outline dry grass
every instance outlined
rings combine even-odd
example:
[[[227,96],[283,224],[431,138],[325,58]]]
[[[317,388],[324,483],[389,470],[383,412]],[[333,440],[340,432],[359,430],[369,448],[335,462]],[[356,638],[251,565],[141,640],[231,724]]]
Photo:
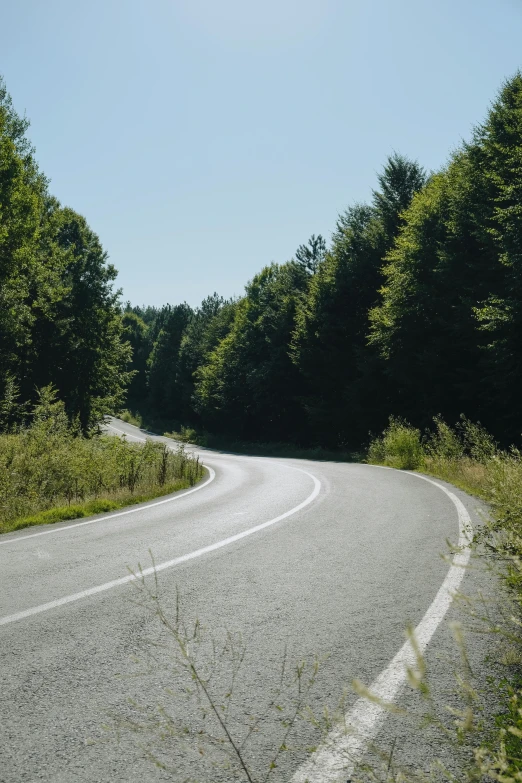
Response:
[[[457,460],[450,460],[429,455],[424,457],[424,463],[423,468],[426,472],[445,480],[466,491],[478,496],[485,497],[490,495],[489,489],[491,476],[488,466],[477,462],[469,458],[464,457]]]

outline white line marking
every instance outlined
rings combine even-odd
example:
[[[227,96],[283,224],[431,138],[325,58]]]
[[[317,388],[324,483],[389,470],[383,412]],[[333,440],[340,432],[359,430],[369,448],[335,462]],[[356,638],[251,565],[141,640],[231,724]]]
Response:
[[[330,732],[325,741],[297,771],[292,778],[292,783],[343,783],[351,777],[357,764],[363,756],[370,742],[375,736],[388,714],[386,708],[365,698],[359,698],[345,716],[345,725]],[[404,471],[408,474],[424,480],[441,489],[451,500],[457,509],[459,525],[459,550],[455,557],[443,583],[432,603],[413,633],[420,653],[423,653],[448,610],[463,578],[469,560],[472,529],[469,514],[460,499],[441,484],[419,474]],[[389,703],[395,699],[406,682],[408,668],[416,667],[417,657],[409,639],[401,648],[387,667],[369,687],[369,691],[382,702]]]
[[[23,542],[33,538],[47,535],[67,532],[73,529],[84,526],[106,521],[118,517],[146,510],[163,504],[170,503],[202,489],[214,480],[216,475],[214,470],[210,467],[201,463],[209,472],[209,478],[203,483],[187,491],[178,491],[175,496],[148,504],[145,506],[134,507],[123,511],[84,521],[30,534],[23,534],[10,538],[0,540],[0,546]],[[112,429],[136,440],[145,442],[146,439],[130,435],[122,430],[119,430],[111,425],[106,425]]]
[[[229,545],[269,527],[280,521],[293,515],[313,502],[321,490],[321,483],[314,475],[299,468],[288,466],[308,476],[314,482],[314,488],[310,495],[302,502],[288,511],[273,519],[255,526],[249,529],[184,555],[143,570],[140,575],[149,576],[155,572],[159,572],[200,557]],[[34,615],[39,614],[70,603],[75,602],[133,581],[138,577],[133,574],[128,575],[111,581],[47,603],[10,615],[0,618],[0,626],[16,622]]]
[[[146,438],[139,437],[131,434],[114,426],[110,424],[103,425],[107,428],[111,429],[119,433],[123,434],[127,437],[137,441],[146,442]]]

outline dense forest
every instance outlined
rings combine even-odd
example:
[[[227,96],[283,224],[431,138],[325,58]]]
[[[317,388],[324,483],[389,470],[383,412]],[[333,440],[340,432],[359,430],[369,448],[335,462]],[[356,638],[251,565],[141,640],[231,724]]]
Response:
[[[368,433],[382,430],[390,415],[399,416],[424,429],[437,415],[454,422],[462,413],[487,427],[502,444],[518,441],[522,426],[522,77],[519,72],[503,85],[484,122],[455,150],[443,170],[428,174],[419,163],[394,152],[378,174],[370,202],[354,204],[338,217],[329,243],[314,234],[286,263],[268,265],[248,283],[243,296],[229,301],[214,293],[193,309],[185,303],[161,307],[121,305],[113,286],[116,273],[86,220],[51,196],[27,138],[27,122],[18,116],[3,85],[0,91],[0,297],[0,382],[2,427],[8,426],[35,397],[37,388],[53,384],[71,419],[77,418],[85,431],[104,415],[126,406],[170,427],[190,426],[199,430],[246,440],[285,441],[305,446],[357,449],[368,440]]]
[[[244,296],[231,302],[213,294],[194,310],[185,304],[157,309],[127,305],[123,317],[126,335],[134,350],[131,368],[136,371],[129,389],[129,406],[155,417],[246,440],[284,440],[305,445],[358,448],[372,431],[381,431],[390,415],[402,416],[423,429],[437,415],[454,422],[461,413],[484,424],[503,444],[518,440],[522,427],[522,75],[518,73],[505,83],[484,122],[476,128],[470,141],[458,147],[443,170],[428,175],[418,163],[396,153],[390,156],[378,177],[370,204],[354,204],[338,217],[330,244],[313,235],[287,263],[267,265],[246,287]]]

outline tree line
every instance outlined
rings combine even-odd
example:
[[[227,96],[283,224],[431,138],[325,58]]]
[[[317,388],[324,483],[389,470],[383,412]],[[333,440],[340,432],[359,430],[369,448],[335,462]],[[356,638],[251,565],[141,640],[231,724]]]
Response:
[[[16,113],[4,82],[0,78],[0,429],[8,428],[21,419],[26,411],[37,403],[39,389],[53,385],[64,404],[69,420],[78,422],[85,432],[105,415],[121,407],[131,375],[128,370],[132,350],[124,335],[118,293],[113,287],[117,272],[109,263],[98,238],[81,215],[62,205],[50,194],[48,181],[40,170],[27,135],[28,121]]]
[[[487,427],[502,444],[518,440],[522,425],[522,75],[518,72],[502,86],[484,121],[474,131],[470,141],[460,144],[441,171],[428,174],[419,163],[394,152],[383,165],[368,203],[355,203],[337,218],[330,242],[313,235],[287,262],[266,266],[247,285],[243,296],[228,300],[214,293],[194,309],[185,303],[160,307],[121,305],[113,286],[116,275],[98,239],[82,216],[60,204],[51,194],[27,138],[27,121],[15,113],[3,82],[0,88],[0,424],[4,426],[37,398],[37,389],[53,384],[71,420],[77,419],[85,431],[105,414],[118,411],[124,404],[174,428],[184,425],[243,440],[281,441],[338,448],[357,448],[385,426],[389,416],[402,417],[423,429],[438,415],[453,422],[463,413]]]
[[[371,431],[381,431],[390,415],[403,417],[423,428],[437,415],[454,422],[461,413],[480,421],[504,443],[518,439],[522,427],[522,76],[519,72],[504,84],[483,122],[474,130],[471,140],[460,145],[441,172],[427,174],[419,163],[395,153],[384,164],[369,203],[350,206],[337,220],[330,243],[314,235],[287,263],[268,265],[247,284],[244,296],[230,301],[213,294],[192,310],[186,303],[157,309],[127,305],[123,318],[126,334],[133,347],[132,369],[138,370],[129,388],[129,404],[163,418],[239,438],[255,440],[286,440],[305,445],[360,447]]]

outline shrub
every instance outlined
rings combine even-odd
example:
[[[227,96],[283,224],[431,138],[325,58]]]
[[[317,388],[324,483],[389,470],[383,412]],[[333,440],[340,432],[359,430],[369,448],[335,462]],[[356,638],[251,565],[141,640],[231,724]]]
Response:
[[[164,432],[164,436],[174,439],[183,443],[195,443],[201,441],[196,430],[190,427],[186,427],[182,425],[179,431]]]
[[[138,412],[133,413],[125,408],[117,414],[119,418],[124,421],[140,428],[143,426],[143,420],[141,414]]]
[[[469,457],[481,463],[485,464],[494,457],[499,455],[498,445],[484,427],[479,423],[474,423],[469,420],[462,414],[459,422],[456,426],[456,430],[460,433],[465,452]]]
[[[373,440],[369,446],[368,455],[368,461],[381,464],[400,469],[414,470],[424,466],[424,452],[421,440],[421,434],[419,430],[411,426],[408,422],[392,416],[389,420],[389,424],[381,437]]]
[[[462,441],[457,432],[444,422],[440,416],[434,417],[435,432],[430,435],[426,448],[427,454],[433,458],[439,459],[454,460],[461,459],[464,455],[464,447]]]

